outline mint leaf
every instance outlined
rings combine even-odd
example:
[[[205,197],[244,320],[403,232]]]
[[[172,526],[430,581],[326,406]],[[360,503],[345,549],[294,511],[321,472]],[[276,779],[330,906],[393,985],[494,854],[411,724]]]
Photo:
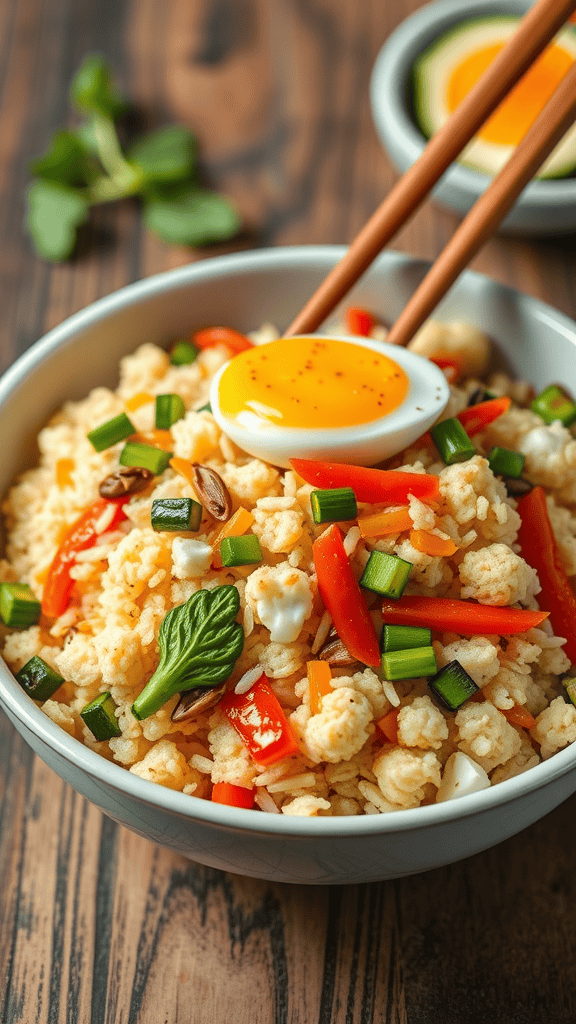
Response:
[[[176,190],[152,193],[145,202],[143,218],[146,228],[168,242],[193,246],[198,246],[211,242],[229,238],[237,232],[240,224],[238,213],[223,195],[192,185],[186,185]]]
[[[186,603],[171,610],[163,620],[159,633],[160,661],[157,669],[132,706],[132,712],[137,719],[144,719],[153,714],[177,693],[199,687],[210,688],[225,681],[230,675],[243,648],[244,634],[241,625],[234,620],[240,608],[237,588],[231,585],[224,585],[211,590],[199,590]]]
[[[91,114],[96,113],[111,119],[115,118],[127,108],[128,104],[126,99],[113,83],[109,68],[104,58],[100,55],[95,54],[85,58],[71,83],[70,97],[73,104],[80,112]]]
[[[89,207],[83,196],[76,191],[54,182],[38,181],[29,188],[27,196],[27,210],[26,225],[32,237],[38,254],[50,260],[62,260],[70,255],[74,247],[76,239],[76,228],[86,220]]]
[[[175,181],[190,176],[194,169],[197,156],[197,144],[194,136],[187,128],[176,126],[167,126],[154,132],[150,132],[132,146],[127,155],[129,161],[138,165],[150,182],[159,181]]]
[[[32,161],[29,166],[33,175],[47,180],[72,185],[80,183],[85,184],[94,177],[95,168],[82,143],[77,134],[69,131],[61,131],[53,134],[50,147],[44,155]]]

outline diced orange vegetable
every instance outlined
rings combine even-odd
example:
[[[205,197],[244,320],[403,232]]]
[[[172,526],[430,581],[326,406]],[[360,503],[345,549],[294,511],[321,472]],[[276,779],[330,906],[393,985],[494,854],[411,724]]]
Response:
[[[159,448],[166,451],[171,451],[174,445],[174,441],[169,430],[157,429],[153,429],[152,431],[140,432],[130,435],[129,440],[133,442],[141,443]]]
[[[409,505],[399,507],[374,514],[358,517],[358,527],[363,538],[379,537],[398,533],[412,529],[413,523],[409,513]]]
[[[394,744],[398,745],[398,719],[400,708],[394,708],[375,723],[387,740]]]
[[[192,338],[192,343],[201,349],[213,347],[217,345],[224,345],[231,356],[235,355],[252,347],[252,342],[245,336],[239,332],[231,328],[219,326],[213,326],[195,332]]]
[[[464,409],[456,415],[470,437],[481,431],[492,422],[508,410],[511,400],[507,395],[503,397],[489,400]]]
[[[71,474],[75,465],[74,460],[69,458],[63,458],[56,461],[56,480],[58,487],[62,489],[72,485],[72,479]]]
[[[457,550],[457,546],[450,538],[444,539],[436,535],[423,530],[412,530],[410,534],[410,541],[413,547],[417,550],[432,557],[446,557],[454,554]]]
[[[213,787],[211,797],[211,801],[242,808],[251,809],[254,805],[254,791],[255,790],[225,782],[216,782]]]
[[[332,689],[331,683],[332,675],[329,664],[325,661],[321,660],[307,662],[307,674],[309,686],[310,698],[310,709],[312,715],[318,714],[321,708],[322,697],[328,694]]]
[[[528,729],[533,728],[536,723],[535,718],[523,707],[519,705],[514,705],[512,708],[503,710],[502,712],[510,724],[521,728]]]
[[[363,308],[354,306],[346,308],[346,328],[352,335],[368,337],[377,322],[376,318],[370,312]]]
[[[211,541],[214,553],[213,562],[213,568],[221,568],[220,545],[224,538],[229,537],[241,536],[248,531],[254,522],[254,518],[251,512],[240,506],[231,517],[221,528]]]
[[[125,405],[127,412],[133,412],[144,405],[154,401],[154,396],[146,392],[138,392],[126,401]]]
[[[192,487],[194,487],[194,470],[190,461],[179,457],[174,456],[169,462],[169,464],[173,470],[181,475],[189,482]]]

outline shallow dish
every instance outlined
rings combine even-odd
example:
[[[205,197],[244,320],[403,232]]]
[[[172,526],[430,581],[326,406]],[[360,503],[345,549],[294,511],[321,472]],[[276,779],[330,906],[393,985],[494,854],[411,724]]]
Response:
[[[457,23],[473,18],[496,14],[524,15],[530,4],[523,0],[438,0],[422,8],[402,23],[392,34],[378,55],[373,72],[371,86],[371,103],[374,122],[384,147],[397,169],[403,173],[414,163],[425,147],[426,140],[411,115],[412,69],[416,60],[433,41]],[[576,229],[576,178],[533,182],[526,188],[501,226],[500,231],[505,233],[535,235],[568,233]],[[433,190],[433,195],[440,204],[463,216],[492,181],[489,177],[454,163]]]
[[[0,669],[0,697],[6,713],[19,732],[51,768],[115,820],[140,834],[210,866],[276,881],[303,883],[354,883],[408,875],[467,857],[509,837],[547,813],[576,790],[576,746],[569,747],[524,774],[487,790],[447,802],[383,815],[305,819],[238,809],[202,800],[152,784],[109,762],[69,736],[42,713],[2,665]],[[3,493],[17,472],[34,461],[36,431],[66,398],[80,398],[95,384],[114,384],[118,360],[142,342],[168,340],[204,323],[222,322],[246,331],[268,319],[283,327],[345,251],[339,247],[304,247],[259,251],[210,260],[142,281],[90,306],[39,341],[5,375],[0,384],[0,422],[5,440],[0,486]],[[575,387],[576,324],[547,306],[475,274],[465,274],[438,311],[439,319],[457,319],[463,316],[496,338],[505,361],[540,388],[559,379]],[[354,301],[378,312],[384,320],[394,320],[428,267],[397,253],[386,253],[354,291]]]

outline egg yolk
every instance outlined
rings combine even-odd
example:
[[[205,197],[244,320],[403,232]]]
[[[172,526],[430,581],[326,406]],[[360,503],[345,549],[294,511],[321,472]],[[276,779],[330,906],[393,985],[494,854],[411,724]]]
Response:
[[[360,345],[327,338],[308,337],[304,338],[284,338],[243,352],[233,358],[222,374],[218,391],[220,408],[223,415],[246,422],[246,412],[255,415],[266,424],[296,428],[333,428],[353,426],[377,420],[395,410],[403,401],[409,389],[409,378],[397,363],[384,355]]]
[[[521,141],[573,63],[573,57],[559,45],[551,44],[515,86],[478,133],[478,137],[488,143],[515,146]],[[448,84],[447,102],[449,111],[453,112],[504,46],[502,41],[471,52],[453,71]]]

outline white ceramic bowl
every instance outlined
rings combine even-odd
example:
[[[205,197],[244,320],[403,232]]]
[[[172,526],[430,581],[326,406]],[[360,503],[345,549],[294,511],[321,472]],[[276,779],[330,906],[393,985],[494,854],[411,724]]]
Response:
[[[0,698],[8,717],[31,746],[52,769],[116,821],[157,842],[207,865],[270,880],[301,883],[355,883],[407,875],[467,857],[509,837],[547,813],[576,790],[576,744],[522,775],[481,792],[436,805],[375,816],[306,819],[232,808],[187,796],[140,779],[71,738],[42,713],[3,665],[0,671]],[[3,438],[0,492],[4,492],[18,471],[35,461],[37,430],[66,398],[81,398],[93,385],[116,383],[118,359],[145,341],[163,342],[208,322],[228,323],[245,332],[267,319],[284,328],[345,250],[339,247],[305,247],[258,251],[209,260],[136,283],[87,308],[44,337],[12,366],[0,382],[0,432]],[[549,307],[475,274],[465,274],[439,309],[439,318],[468,320],[498,339],[504,359],[540,388],[557,379],[576,387],[576,324]],[[353,293],[354,302],[380,312],[384,320],[394,320],[428,267],[397,253],[387,253],[378,261]]]
[[[458,22],[494,14],[510,14],[522,16],[531,4],[526,0],[437,0],[424,6],[400,25],[387,40],[376,61],[371,81],[371,101],[373,118],[380,138],[392,161],[400,172],[406,171],[420,155],[427,141],[411,116],[412,71],[415,61],[432,42]],[[534,181],[525,189],[501,226],[500,231],[514,234],[547,235],[573,232],[576,228],[576,177],[566,179]],[[454,162],[435,188],[432,194],[440,204],[463,216],[490,184],[490,178]]]

